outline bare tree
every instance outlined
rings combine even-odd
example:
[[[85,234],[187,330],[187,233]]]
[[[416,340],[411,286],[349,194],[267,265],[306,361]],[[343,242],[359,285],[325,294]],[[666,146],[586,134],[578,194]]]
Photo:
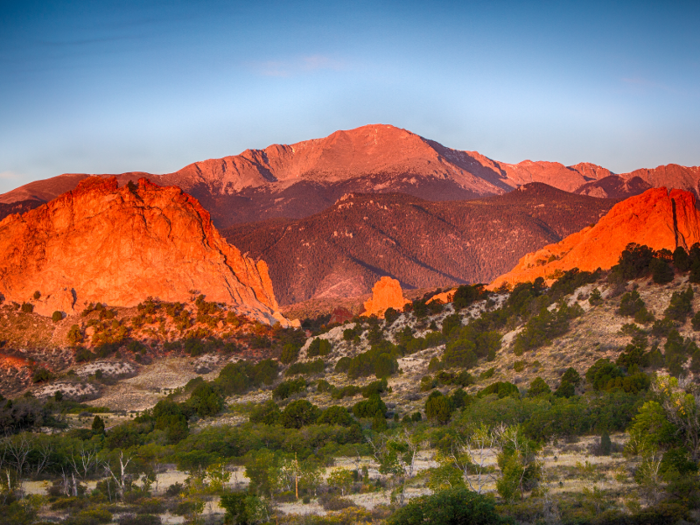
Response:
[[[464,481],[471,490],[481,494],[485,489],[486,484],[495,480],[494,471],[495,456],[494,449],[498,436],[488,427],[483,423],[475,429],[467,439],[458,438],[452,446],[452,450],[447,457],[454,467],[461,471]]]
[[[105,471],[114,481],[117,487],[117,493],[122,500],[129,482],[129,477],[126,471],[128,465],[132,459],[132,457],[124,458],[124,452],[120,451],[118,460],[119,464],[118,468],[113,469],[109,462],[105,460],[104,465]]]
[[[407,484],[415,475],[415,464],[422,445],[405,427],[397,436],[389,438],[381,434],[374,440],[368,436],[367,441],[372,447],[375,460],[380,464],[379,473],[393,475],[399,488],[398,495],[399,504],[403,506],[405,499],[405,491]]]
[[[32,449],[32,441],[25,432],[10,437],[6,437],[3,443],[6,455],[6,462],[17,472],[17,489],[21,489],[25,469],[28,457]],[[6,468],[6,472],[8,483],[8,490],[12,490],[11,483],[11,477],[10,473]]]

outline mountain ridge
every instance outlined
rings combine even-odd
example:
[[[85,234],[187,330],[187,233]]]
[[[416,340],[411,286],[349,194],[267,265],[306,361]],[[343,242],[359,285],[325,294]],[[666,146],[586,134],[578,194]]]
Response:
[[[477,152],[452,149],[408,131],[388,125],[376,124],[349,130],[339,130],[326,137],[285,145],[274,144],[262,150],[249,149],[237,155],[192,163],[175,172],[159,175],[135,171],[116,175],[120,186],[144,177],[159,185],[179,187],[199,200],[211,214],[217,227],[278,217],[303,218],[327,208],[345,193],[404,193],[433,201],[474,199],[507,193],[529,182],[542,182],[569,192],[581,192],[595,197],[624,198],[654,186],[670,186],[700,194],[700,168],[670,165],[623,174],[615,174],[603,167],[584,162],[569,166],[554,162],[525,160],[515,165],[497,161]],[[88,174],[65,174],[45,180],[33,182],[0,195],[0,205],[19,201],[45,202],[75,187]]]

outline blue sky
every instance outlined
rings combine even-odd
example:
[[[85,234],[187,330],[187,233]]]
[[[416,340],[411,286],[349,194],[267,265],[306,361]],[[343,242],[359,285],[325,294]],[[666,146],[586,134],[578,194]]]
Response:
[[[334,131],[374,123],[394,124],[457,149],[476,150],[499,161],[548,160],[571,164],[588,160],[618,172],[670,163],[700,165],[700,8],[698,2],[420,2],[318,1],[288,2],[156,1],[19,2],[0,0],[0,191],[66,172],[111,173],[139,170],[165,174],[195,161],[237,154],[246,149],[323,137]]]

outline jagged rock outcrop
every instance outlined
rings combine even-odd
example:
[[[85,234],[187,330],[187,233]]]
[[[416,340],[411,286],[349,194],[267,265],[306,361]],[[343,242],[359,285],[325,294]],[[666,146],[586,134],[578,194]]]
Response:
[[[599,222],[567,237],[558,243],[549,245],[540,250],[522,257],[514,269],[491,282],[490,289],[496,289],[502,285],[535,280],[538,276],[552,281],[560,272],[576,268],[585,271],[593,271],[598,268],[607,269],[617,264],[620,255],[629,242],[646,245],[656,250],[667,248],[672,251],[679,245],[687,249],[700,240],[700,214],[695,205],[697,197],[688,191],[654,188],[616,204]]]
[[[385,313],[388,308],[393,308],[400,311],[406,304],[410,302],[403,297],[400,281],[384,275],[380,280],[376,282],[372,289],[372,297],[364,302],[364,309],[363,316],[368,316],[375,315],[380,318],[383,318]]]
[[[0,222],[0,291],[7,301],[33,302],[38,313],[49,315],[56,310],[70,312],[82,309],[88,302],[101,302],[116,306],[132,307],[150,295],[165,301],[188,301],[194,289],[210,300],[236,306],[238,310],[271,323],[278,308],[265,261],[253,261],[224,240],[213,226],[209,213],[192,197],[175,187],[159,187],[145,179],[119,188],[116,178],[91,177],[80,182],[77,188],[40,207],[22,215],[14,214]]]

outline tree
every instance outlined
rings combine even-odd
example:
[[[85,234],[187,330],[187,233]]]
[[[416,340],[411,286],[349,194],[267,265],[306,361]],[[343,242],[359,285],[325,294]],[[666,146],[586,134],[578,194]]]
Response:
[[[272,400],[268,400],[263,403],[255,406],[251,411],[249,417],[250,422],[268,425],[278,424],[282,413],[277,404]]]
[[[438,391],[434,391],[428,398],[426,402],[425,409],[427,419],[436,421],[440,424],[446,424],[450,419],[454,408],[449,398]]]
[[[528,397],[536,397],[551,394],[551,390],[547,383],[539,376],[534,379],[530,385],[530,388],[528,392]]]
[[[422,444],[418,436],[410,433],[405,427],[401,432],[390,438],[383,434],[378,435],[375,439],[369,436],[365,437],[372,448],[373,454],[379,466],[379,473],[386,475],[392,475],[396,488],[391,496],[398,494],[399,505],[403,505],[405,497],[405,488],[407,484],[415,475],[415,466],[418,454]]]
[[[447,525],[503,525],[512,523],[511,519],[501,517],[496,510],[494,501],[492,497],[481,495],[461,487],[439,492],[431,496],[425,496],[413,499],[404,507],[397,510],[386,522],[390,525],[411,525],[424,524]]]
[[[104,434],[105,432],[105,426],[104,422],[100,416],[96,415],[93,420],[92,425],[92,429],[93,433],[98,434]]]
[[[464,339],[458,339],[458,340],[448,343],[445,351],[443,355],[443,363],[446,368],[462,368],[469,369],[476,365],[478,359],[476,353],[476,346],[474,342]]]
[[[693,288],[689,285],[685,291],[673,293],[668,307],[664,312],[665,317],[679,322],[683,323],[689,315],[692,315],[692,303],[694,295]]]
[[[306,400],[300,399],[289,404],[282,412],[280,419],[281,424],[287,428],[300,428],[306,425],[315,423],[321,413],[320,409]]]
[[[625,316],[632,317],[643,308],[645,307],[645,304],[636,290],[626,293],[622,296],[618,314]]]
[[[654,258],[650,263],[649,268],[652,273],[653,282],[657,284],[665,284],[674,280],[674,272],[672,267],[663,259]]]
[[[351,470],[344,468],[340,468],[332,471],[328,477],[327,482],[330,488],[331,487],[339,488],[343,497],[354,482],[354,475]]]
[[[500,449],[497,460],[501,475],[496,484],[498,492],[506,501],[511,502],[518,496],[522,497],[526,490],[534,488],[541,477],[541,464],[537,460],[537,445],[525,437],[519,427],[515,426],[510,427],[502,426],[495,429],[496,439]]]
[[[284,364],[290,364],[294,362],[298,359],[299,349],[296,345],[289,343],[284,346],[282,352],[280,356],[280,361]]]

